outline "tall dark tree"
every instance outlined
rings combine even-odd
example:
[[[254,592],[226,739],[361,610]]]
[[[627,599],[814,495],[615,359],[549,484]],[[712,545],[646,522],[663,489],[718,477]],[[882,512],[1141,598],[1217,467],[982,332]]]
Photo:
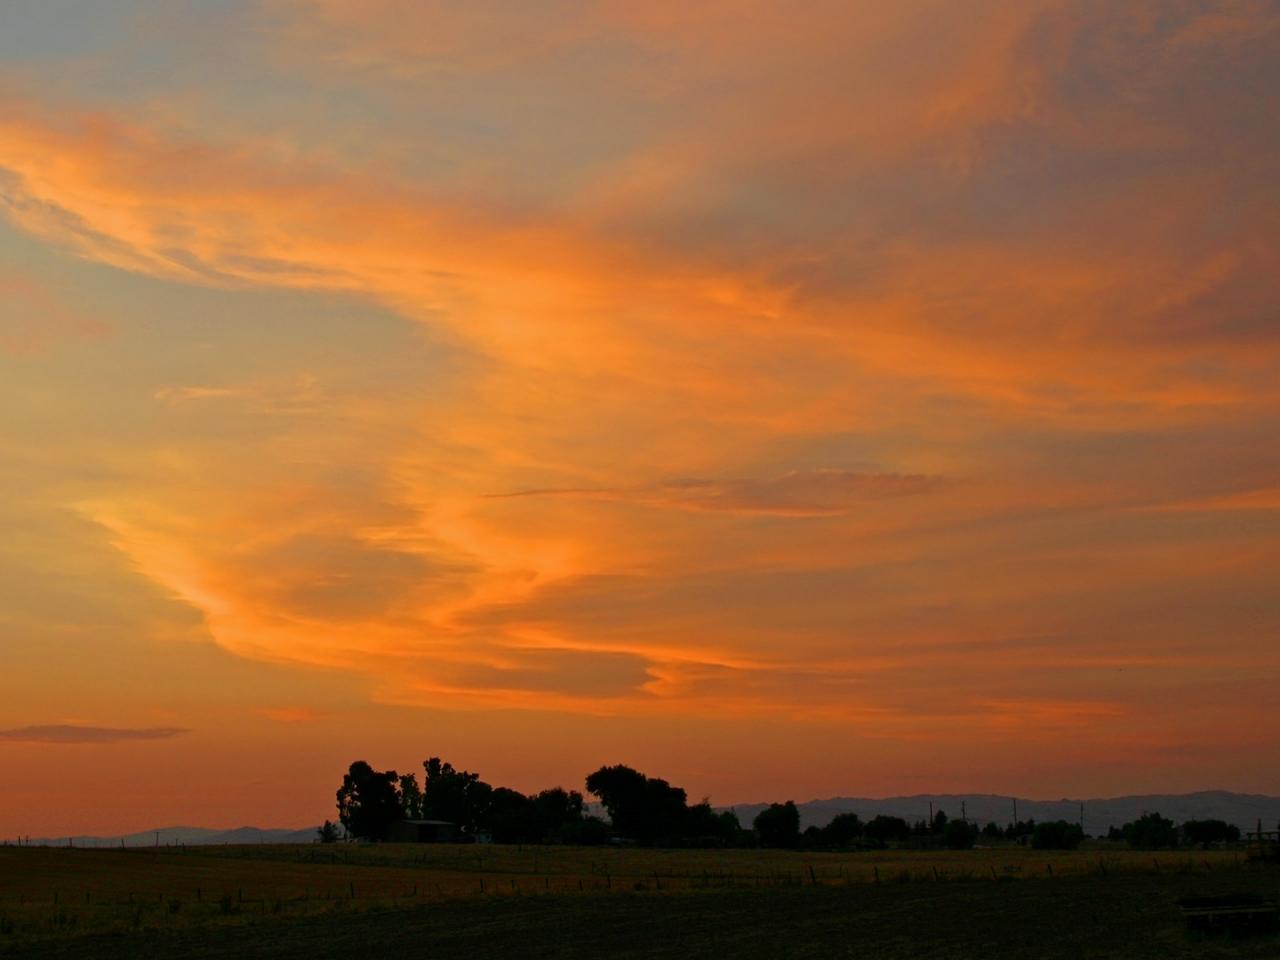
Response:
[[[977,826],[962,820],[950,820],[942,830],[942,842],[948,849],[959,850],[973,848],[978,833]]]
[[[672,787],[667,781],[649,777],[625,765],[601,767],[586,778],[587,791],[599,798],[609,814],[615,833],[642,843],[651,844],[680,836],[687,808],[687,794],[683,789]]]
[[[873,842],[882,843],[889,841],[901,841],[907,839],[910,835],[910,827],[905,820],[899,817],[884,815],[878,815],[866,824],[863,832],[865,837]]]
[[[403,818],[399,788],[399,778],[395,771],[376,771],[365,761],[358,761],[351,764],[336,795],[340,821],[350,835],[357,838],[377,840],[385,839],[392,824]]]
[[[864,825],[856,813],[840,813],[835,816],[822,831],[821,841],[824,846],[835,848],[846,848],[863,835]]]
[[[1176,848],[1178,841],[1178,834],[1173,821],[1154,812],[1143,815],[1135,821],[1124,825],[1121,832],[1125,840],[1134,848],[1147,850]]]
[[[487,828],[493,789],[490,785],[480,780],[478,774],[456,769],[436,756],[424,762],[425,778],[422,801],[423,816],[427,819],[445,820],[456,824],[469,832]]]
[[[512,789],[500,787],[493,790],[490,798],[487,827],[494,841],[501,843],[521,843],[536,842],[541,839],[541,828],[535,803],[532,799]]]
[[[753,825],[762,845],[767,847],[794,848],[800,844],[800,822],[798,809],[792,800],[782,804],[774,803],[756,816]]]
[[[423,815],[423,793],[414,774],[404,774],[399,779],[399,786],[402,810],[405,818],[412,819],[420,819]]]
[[[613,828],[620,836],[638,839],[645,831],[647,822],[646,803],[646,790],[647,778],[640,772],[624,765],[601,767],[587,777],[585,783],[588,792],[598,797],[609,815]]]
[[[687,808],[683,830],[684,837],[694,844],[701,846],[729,846],[738,842],[742,829],[736,814],[731,810],[716,812],[705,798],[703,801]]]
[[[541,791],[532,800],[536,814],[542,839],[552,841],[563,840],[582,822],[584,813],[584,799],[581,793],[557,787]]]

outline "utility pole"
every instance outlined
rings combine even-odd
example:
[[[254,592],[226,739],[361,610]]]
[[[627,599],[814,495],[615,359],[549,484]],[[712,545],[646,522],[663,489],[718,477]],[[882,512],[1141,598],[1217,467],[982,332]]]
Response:
[[[967,824],[966,802],[963,798],[961,802],[962,809],[962,813],[961,820]]]

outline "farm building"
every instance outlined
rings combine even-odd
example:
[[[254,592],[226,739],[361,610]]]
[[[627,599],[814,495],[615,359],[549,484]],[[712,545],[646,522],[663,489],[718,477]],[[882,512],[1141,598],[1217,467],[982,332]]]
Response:
[[[457,842],[461,839],[457,824],[447,821],[433,820],[409,819],[398,821],[392,825],[387,838],[390,842],[410,843],[446,843]]]

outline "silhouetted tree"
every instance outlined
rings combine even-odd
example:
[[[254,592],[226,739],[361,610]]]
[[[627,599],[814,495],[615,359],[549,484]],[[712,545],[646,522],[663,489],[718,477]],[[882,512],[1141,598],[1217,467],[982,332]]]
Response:
[[[978,833],[976,826],[962,820],[951,820],[945,823],[942,832],[943,845],[952,850],[969,849],[973,847]]]
[[[1190,844],[1197,844],[1207,848],[1211,843],[1228,842],[1236,842],[1240,840],[1241,834],[1239,828],[1219,819],[1209,819],[1207,820],[1190,820],[1183,823],[1180,828],[1183,838]]]
[[[799,845],[800,837],[800,824],[798,808],[792,800],[782,804],[772,803],[755,817],[753,825],[762,845],[768,847],[793,848]]]
[[[539,792],[533,800],[542,840],[568,842],[567,835],[582,821],[584,812],[584,799],[582,794],[576,791],[567,791],[559,786]]]
[[[1135,821],[1124,825],[1121,831],[1123,837],[1133,848],[1147,850],[1177,848],[1178,834],[1173,821],[1162,816],[1158,812],[1146,813]]]
[[[904,841],[910,836],[910,827],[904,819],[897,817],[885,815],[878,815],[866,824],[863,833],[868,840],[881,843],[889,841]]]
[[[337,843],[340,838],[337,825],[326,819],[317,831],[318,838],[321,843],[328,844]]]
[[[352,837],[377,840],[385,839],[391,825],[403,817],[398,785],[398,774],[394,771],[378,772],[363,760],[351,764],[336,795],[340,822]]]
[[[516,791],[502,786],[493,790],[490,798],[487,827],[494,841],[501,843],[522,843],[539,841],[542,837],[536,805],[532,799]]]
[[[742,831],[739,820],[733,811],[715,812],[708,799],[705,799],[699,803],[687,808],[682,833],[694,845],[722,847],[736,844]]]
[[[1002,837],[1002,829],[993,821],[987,823],[982,829],[981,833],[984,838],[991,839],[998,839]]]
[[[1037,823],[1032,834],[1031,846],[1036,849],[1065,850],[1076,849],[1084,839],[1083,829],[1077,824],[1062,820]]]
[[[649,777],[625,765],[604,766],[588,776],[586,782],[587,791],[599,798],[609,814],[614,831],[620,836],[648,844],[680,836],[687,809],[687,794],[683,789],[672,787],[667,781]]]
[[[1006,827],[1004,834],[1007,839],[1016,840],[1022,837],[1033,835],[1036,824],[1035,819],[1029,819],[1026,821],[1018,821]]]
[[[948,817],[941,808],[934,815],[932,821],[929,826],[929,832],[936,835],[944,834],[948,825]]]
[[[493,787],[480,780],[478,774],[456,769],[436,756],[424,762],[425,777],[422,800],[422,809],[424,818],[450,821],[471,833],[487,827]]]
[[[863,835],[864,825],[857,815],[853,813],[840,813],[833,817],[823,830],[821,840],[824,845],[833,848],[844,848],[849,846]]]
[[[420,819],[423,815],[423,793],[414,774],[401,775],[399,782],[399,786],[401,802],[401,807],[404,817],[408,819]]]
[[[587,777],[585,783],[588,792],[598,797],[608,813],[614,830],[622,837],[639,839],[648,832],[649,816],[647,809],[647,778],[640,772],[624,765],[613,765],[600,768]]]

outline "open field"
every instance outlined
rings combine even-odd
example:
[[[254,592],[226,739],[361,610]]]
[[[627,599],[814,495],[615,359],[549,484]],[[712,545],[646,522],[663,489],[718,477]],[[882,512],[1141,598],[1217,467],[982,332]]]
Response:
[[[898,851],[827,854],[738,850],[716,851],[554,847],[347,845],[123,850],[0,848],[0,955],[20,957],[244,956],[353,957],[398,953],[410,942],[421,955],[697,956],[719,953],[737,956],[995,956],[1276,956],[1280,945],[1274,938],[1230,943],[1193,941],[1183,930],[1175,902],[1178,896],[1238,891],[1277,895],[1280,873],[1244,863],[1236,852],[1035,851],[1016,847],[958,852]]]

